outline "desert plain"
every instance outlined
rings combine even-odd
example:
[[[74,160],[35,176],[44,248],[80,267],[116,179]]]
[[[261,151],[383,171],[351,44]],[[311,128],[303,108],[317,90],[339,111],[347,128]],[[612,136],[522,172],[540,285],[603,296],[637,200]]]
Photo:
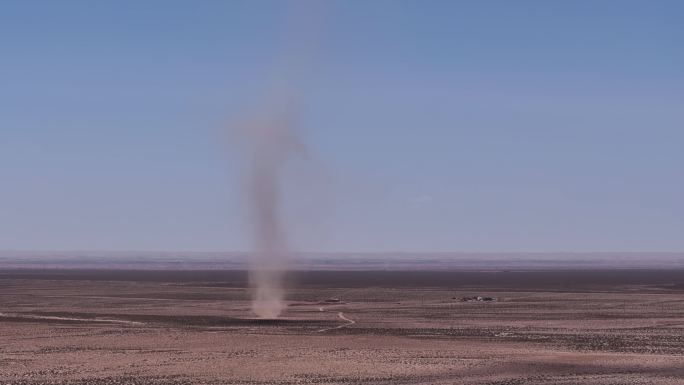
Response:
[[[598,269],[434,271],[295,271],[288,276],[287,309],[278,320],[256,319],[251,314],[247,272],[240,270],[58,269],[0,269],[0,384],[381,384],[598,384],[684,384],[684,269]]]

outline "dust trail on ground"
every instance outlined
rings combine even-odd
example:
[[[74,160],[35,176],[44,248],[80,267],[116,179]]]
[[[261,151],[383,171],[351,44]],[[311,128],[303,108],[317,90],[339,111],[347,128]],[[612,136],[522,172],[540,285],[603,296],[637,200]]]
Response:
[[[92,318],[65,317],[57,316],[46,316],[26,314],[10,313],[0,313],[0,318],[17,318],[28,319],[43,320],[66,321],[86,322],[107,323],[112,323],[132,325],[144,325],[143,322],[132,321],[116,319]]]
[[[318,330],[319,334],[320,333],[333,330],[341,329],[345,327],[352,326],[350,325],[356,324],[356,321],[349,318],[345,316],[343,312],[338,312],[337,314],[338,318],[342,319],[342,320],[346,321],[346,323],[335,327]]]

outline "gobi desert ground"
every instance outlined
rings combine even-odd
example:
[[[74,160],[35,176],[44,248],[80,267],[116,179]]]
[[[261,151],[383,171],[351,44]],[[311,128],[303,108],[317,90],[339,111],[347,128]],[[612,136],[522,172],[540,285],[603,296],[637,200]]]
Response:
[[[0,271],[0,384],[515,384],[684,384],[684,269],[523,270],[485,271],[314,271],[291,273],[287,308],[281,320],[258,320],[251,316],[246,272],[233,270],[7,269]]]

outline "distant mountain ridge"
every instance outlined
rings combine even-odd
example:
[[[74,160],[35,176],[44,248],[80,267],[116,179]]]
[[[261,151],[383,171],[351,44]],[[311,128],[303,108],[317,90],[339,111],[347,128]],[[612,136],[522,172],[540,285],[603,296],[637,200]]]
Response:
[[[522,253],[517,252],[485,253],[459,252],[447,253],[416,253],[398,252],[364,253],[341,252],[337,253],[311,252],[292,253],[290,268],[294,270],[527,270],[550,269],[593,269],[616,268],[632,269],[655,268],[661,269],[674,268],[684,268],[684,253],[652,252],[609,252],[587,253],[542,252]],[[132,269],[155,270],[242,270],[249,268],[249,252],[152,252],[148,251],[134,252],[68,251],[0,251],[0,269],[42,268]]]

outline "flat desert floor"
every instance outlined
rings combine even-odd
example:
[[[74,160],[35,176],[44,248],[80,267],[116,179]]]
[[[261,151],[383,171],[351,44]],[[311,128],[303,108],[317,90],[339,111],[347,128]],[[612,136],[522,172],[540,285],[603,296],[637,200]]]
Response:
[[[0,270],[0,384],[543,384],[684,384],[684,270],[506,271],[437,272],[343,271],[300,272],[291,274],[287,309],[279,321],[258,320],[251,317],[246,273],[241,271],[6,270]],[[495,301],[461,301],[468,296],[493,297]]]

